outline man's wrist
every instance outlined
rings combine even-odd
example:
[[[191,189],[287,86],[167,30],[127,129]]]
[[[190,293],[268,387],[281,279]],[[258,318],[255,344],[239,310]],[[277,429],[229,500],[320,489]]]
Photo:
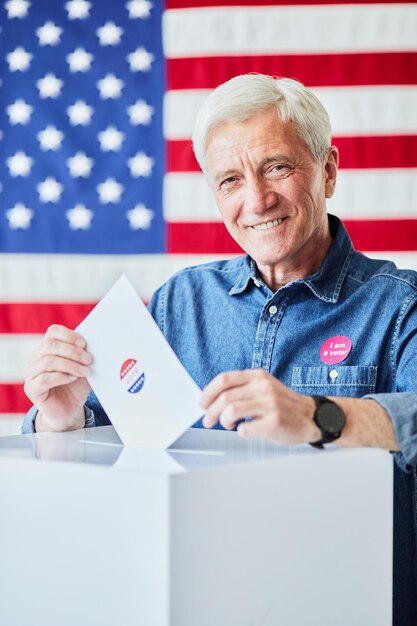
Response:
[[[70,418],[56,418],[58,417],[51,418],[41,413],[40,411],[36,414],[34,422],[34,432],[62,432],[76,430],[84,428],[86,425],[86,413],[83,406],[78,414]]]

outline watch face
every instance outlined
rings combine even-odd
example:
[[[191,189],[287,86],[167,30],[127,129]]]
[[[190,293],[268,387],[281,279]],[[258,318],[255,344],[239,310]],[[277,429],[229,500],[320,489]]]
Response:
[[[320,405],[317,411],[316,419],[319,426],[322,430],[328,433],[337,435],[344,427],[346,419],[342,410],[334,402],[329,401]]]

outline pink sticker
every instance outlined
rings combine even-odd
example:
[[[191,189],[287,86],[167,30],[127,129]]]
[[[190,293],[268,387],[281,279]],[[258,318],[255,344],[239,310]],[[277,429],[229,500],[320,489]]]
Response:
[[[320,349],[320,356],[323,362],[329,365],[337,364],[345,360],[351,351],[352,343],[348,337],[344,336],[335,336],[326,340],[322,345]]]

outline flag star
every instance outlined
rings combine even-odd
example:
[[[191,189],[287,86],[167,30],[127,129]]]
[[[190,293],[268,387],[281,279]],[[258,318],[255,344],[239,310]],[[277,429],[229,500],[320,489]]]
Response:
[[[83,177],[85,178],[91,175],[91,170],[94,164],[94,160],[88,157],[85,153],[81,152],[77,152],[75,155],[67,160],[67,164],[70,171],[70,175],[75,178],[76,177]]]
[[[97,186],[97,190],[99,194],[99,199],[101,203],[106,204],[111,203],[115,204],[119,201],[124,188],[122,185],[112,178],[107,178],[105,181]]]
[[[87,126],[91,121],[91,117],[95,110],[83,101],[79,100],[74,103],[75,104],[67,108],[67,113],[70,119],[70,124],[74,126],[78,125]]]
[[[39,45],[43,46],[46,45],[56,45],[60,40],[61,35],[63,31],[52,22],[48,21],[41,27],[40,27],[35,31],[39,39]]]
[[[26,17],[29,7],[31,3],[27,0],[9,0],[5,3],[5,7],[8,13],[8,18],[12,18],[16,17],[19,18]]]
[[[133,19],[138,18],[146,18],[150,16],[150,12],[154,4],[148,0],[131,0],[125,5],[129,12],[129,18]]]
[[[9,65],[9,69],[11,72],[18,71],[24,72],[29,68],[31,60],[33,55],[29,53],[22,47],[18,47],[11,53],[7,54],[6,58]]]
[[[37,189],[40,197],[40,201],[44,203],[51,202],[55,203],[59,201],[63,188],[62,184],[61,184],[52,177],[48,177],[42,182],[37,185]]]
[[[29,122],[32,113],[33,107],[29,105],[23,100],[20,99],[15,101],[12,105],[9,105],[6,109],[7,113],[9,117],[10,123],[14,125],[19,124],[25,125]]]
[[[46,74],[42,79],[38,80],[36,84],[40,94],[40,98],[55,98],[61,95],[61,89],[64,82],[52,74]]]
[[[91,7],[91,3],[86,0],[71,0],[65,4],[65,8],[68,12],[68,19],[84,19],[89,17],[89,12]]]
[[[74,207],[66,212],[66,216],[69,222],[70,228],[74,230],[86,230],[90,227],[93,216],[93,211],[88,209],[82,204],[76,204]]]
[[[112,22],[108,22],[103,26],[95,31],[99,38],[99,42],[101,46],[112,45],[116,45],[120,43],[121,36],[123,33],[123,29],[119,27]]]
[[[60,148],[62,140],[63,140],[64,134],[53,126],[47,126],[44,130],[39,132],[37,135],[38,141],[39,139],[41,149],[45,151],[50,150],[54,151]]]
[[[31,220],[33,216],[33,211],[21,203],[17,203],[14,207],[5,212],[9,223],[10,228],[15,229],[21,228],[22,229],[27,229],[30,225]]]
[[[127,59],[130,65],[130,68],[132,72],[142,71],[145,72],[150,70],[151,65],[155,58],[153,54],[148,52],[145,48],[141,47],[128,55],[127,54]]]
[[[66,57],[71,72],[85,72],[90,70],[90,65],[94,58],[92,54],[88,53],[84,48],[79,47]]]
[[[20,176],[25,177],[29,175],[33,163],[33,159],[21,151],[17,151],[12,157],[7,158],[7,165],[9,169],[10,176],[15,177]]]
[[[147,208],[142,204],[137,204],[133,209],[129,210],[126,214],[128,218],[130,227],[132,230],[136,230],[141,229],[146,230],[150,228],[151,224],[154,214],[151,210]]]
[[[146,103],[144,100],[138,100],[135,104],[130,106],[127,110],[129,115],[131,124],[134,125],[148,125],[151,121],[152,116],[154,112],[154,108]]]
[[[122,142],[124,141],[124,133],[120,132],[114,126],[109,126],[103,131],[98,134],[98,139],[100,143],[101,151],[106,152],[112,151],[115,152],[120,150]]]
[[[146,177],[151,175],[154,163],[153,159],[142,152],[138,152],[136,155],[128,160],[128,165],[130,169],[131,175],[136,178],[141,176]]]
[[[100,97],[103,99],[116,99],[120,97],[124,82],[112,74],[107,74],[105,77],[97,82],[97,86],[100,92]]]

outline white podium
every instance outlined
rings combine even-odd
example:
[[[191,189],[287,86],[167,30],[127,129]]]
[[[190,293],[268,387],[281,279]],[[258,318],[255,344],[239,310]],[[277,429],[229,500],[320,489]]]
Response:
[[[0,626],[388,626],[392,624],[392,457],[380,450],[340,449],[316,450],[308,446],[282,448],[263,441],[243,441],[236,433],[190,429],[167,453],[124,449],[111,426],[59,434],[40,434],[0,438]]]

